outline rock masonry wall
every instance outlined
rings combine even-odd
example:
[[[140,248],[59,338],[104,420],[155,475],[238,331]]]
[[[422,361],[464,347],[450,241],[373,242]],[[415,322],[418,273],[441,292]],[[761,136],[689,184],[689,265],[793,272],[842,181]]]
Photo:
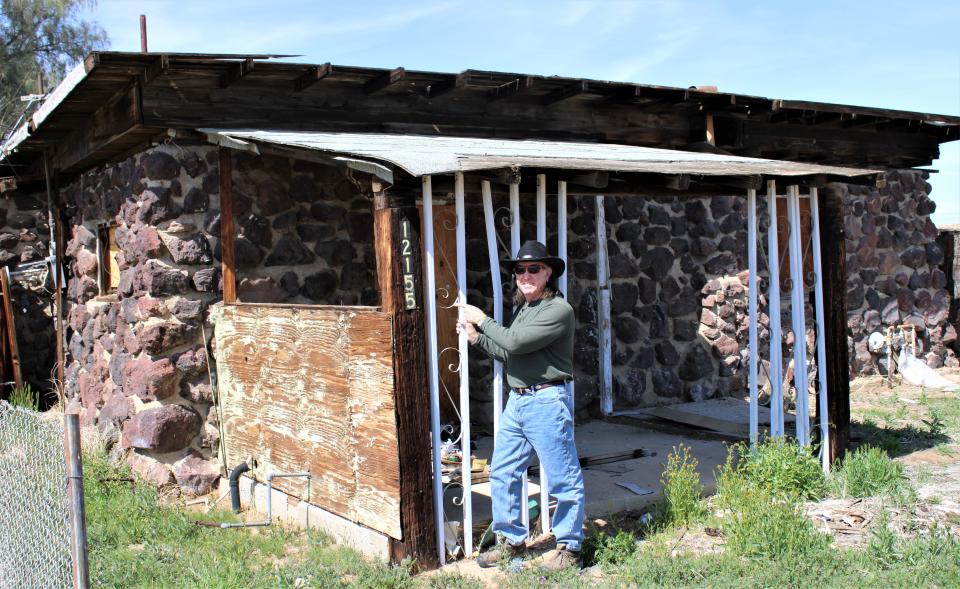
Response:
[[[218,152],[215,147],[161,145],[112,166],[87,173],[63,191],[72,230],[65,250],[69,263],[68,298],[72,306],[68,314],[67,394],[85,424],[94,424],[129,450],[132,468],[156,484],[174,483],[191,493],[206,493],[221,474],[215,458],[219,439],[211,382],[215,373],[210,306],[222,299]],[[376,304],[372,244],[372,217],[364,186],[335,169],[279,158],[240,153],[234,157],[234,175],[238,300],[245,302],[351,304]],[[102,224],[117,224],[120,278],[116,292],[102,293],[98,287],[97,228]]]
[[[748,349],[746,230],[746,197],[730,196],[707,198],[607,197],[604,201],[609,255],[615,403],[620,407],[675,403],[726,395],[747,389]],[[870,332],[907,321],[918,326],[924,358],[930,366],[957,365],[956,318],[949,318],[950,298],[942,269],[943,253],[929,216],[935,209],[923,171],[892,171],[883,189],[835,184],[845,202],[851,376],[874,373],[877,362],[865,348]],[[575,347],[576,405],[582,413],[598,413],[597,362],[595,198],[570,196],[568,206],[569,301],[577,311],[578,329]],[[468,209],[468,264],[471,271],[469,297],[492,309],[481,208]],[[760,298],[759,302],[760,388],[768,388],[769,354],[765,254],[768,217],[764,206],[758,205]],[[488,362],[475,353],[471,359],[471,374],[476,381],[474,414],[493,419]],[[792,381],[792,334],[789,291],[782,291],[784,380]],[[813,308],[808,302],[805,311],[810,383],[815,382]],[[521,219],[535,219],[532,198],[522,199]],[[548,197],[549,223],[555,222],[555,196]],[[509,243],[508,224],[498,222],[503,243]],[[522,229],[523,240],[535,237],[530,221]],[[500,194],[493,205],[500,212],[507,207],[506,199]],[[556,248],[556,227],[549,227],[549,248]]]
[[[11,270],[10,291],[22,373],[25,381],[33,390],[44,394],[41,405],[46,406],[54,401],[55,395],[51,395],[51,374],[55,361],[55,332],[51,308],[53,279],[42,262],[49,254],[50,231],[45,195],[20,194],[9,194],[0,201],[0,266]]]
[[[920,171],[889,172],[887,186],[881,190],[849,185],[844,198],[848,283],[847,301],[849,317],[851,371],[853,375],[873,374],[880,369],[868,350],[867,339],[871,333],[902,324],[916,325],[918,337],[918,354],[930,367],[957,366],[957,318],[950,316],[952,295],[947,291],[948,279],[941,266],[944,262],[944,249],[937,241],[938,232],[930,218],[937,205],[929,198],[930,184],[926,182],[927,173]]]
[[[176,483],[188,492],[205,493],[220,474],[215,459],[219,437],[210,379],[215,373],[210,306],[221,299],[218,151],[212,146],[160,145],[114,165],[91,171],[62,190],[70,237],[64,251],[69,261],[66,394],[83,419],[131,450],[131,464],[141,475],[158,484]],[[616,405],[623,407],[682,402],[742,391],[746,386],[747,339],[746,198],[730,196],[709,198],[605,198],[603,206],[607,222]],[[301,161],[239,153],[234,162],[238,294],[240,301],[377,305],[369,186],[341,171]],[[848,297],[852,374],[870,373],[875,363],[863,353],[870,331],[905,321],[920,325],[924,355],[930,365],[956,365],[956,327],[948,323],[949,301],[935,229],[929,219],[933,206],[923,172],[895,172],[883,190],[838,186],[845,199],[849,287]],[[575,357],[577,406],[581,412],[598,413],[596,291],[595,198],[571,195],[568,201],[569,299],[578,317]],[[35,197],[21,195],[3,200],[0,262],[17,264],[46,256],[45,211]],[[479,198],[470,197],[467,212],[468,299],[484,309],[492,309],[486,238]],[[102,224],[116,224],[121,282],[114,293],[101,293],[98,286],[97,229]],[[470,360],[475,419],[492,419],[489,363],[474,352]],[[53,337],[40,329],[42,303],[32,307],[20,348],[52,348]],[[765,384],[767,337],[766,298],[760,293],[761,386]],[[523,195],[521,239],[534,238],[534,199]],[[506,195],[494,194],[501,243],[509,243]],[[556,248],[556,199],[548,198],[549,248]],[[783,324],[789,326],[789,297],[785,297]],[[761,242],[765,243],[766,218],[761,206]],[[788,359],[793,334],[787,334],[783,356]]]

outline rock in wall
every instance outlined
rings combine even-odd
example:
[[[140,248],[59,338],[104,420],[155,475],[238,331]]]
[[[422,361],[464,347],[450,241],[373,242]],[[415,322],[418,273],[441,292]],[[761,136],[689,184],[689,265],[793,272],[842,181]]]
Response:
[[[43,260],[49,256],[50,231],[45,194],[27,194],[14,192],[5,194],[0,200],[0,267],[8,267],[11,272],[10,288],[21,368],[25,383],[35,391],[43,393],[42,406],[47,406],[56,400],[52,392],[51,378],[55,360],[55,333],[51,309],[53,284],[53,278]]]
[[[215,349],[209,306],[222,299],[218,150],[211,146],[160,145],[109,167],[93,170],[63,190],[70,222],[70,237],[65,250],[70,269],[67,296],[73,305],[68,314],[66,388],[73,408],[81,412],[85,424],[93,424],[131,451],[131,464],[138,473],[157,484],[174,483],[191,493],[206,493],[221,475],[216,457],[220,434],[213,399]],[[369,191],[337,169],[285,159],[241,153],[234,156],[234,173],[238,297],[241,302],[359,304],[376,304]],[[116,290],[98,282],[97,233],[103,224],[115,225],[120,275]]]
[[[879,189],[850,185],[844,199],[848,283],[847,302],[852,376],[876,373],[878,366],[867,347],[867,339],[871,333],[902,324],[914,324],[918,334],[918,354],[930,367],[958,366],[956,354],[952,348],[957,339],[956,327],[948,321],[951,295],[946,291],[947,277],[940,267],[944,260],[943,248],[936,240],[938,232],[930,218],[937,205],[929,198],[930,186],[923,171],[906,170],[888,172],[886,187]]]

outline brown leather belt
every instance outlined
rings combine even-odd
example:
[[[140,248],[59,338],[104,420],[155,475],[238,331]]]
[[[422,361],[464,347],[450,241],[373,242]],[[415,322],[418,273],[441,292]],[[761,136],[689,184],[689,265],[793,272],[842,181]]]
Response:
[[[559,380],[555,381],[550,381],[536,384],[530,387],[521,387],[519,388],[515,387],[511,389],[515,394],[521,395],[530,394],[545,388],[556,386],[564,386],[567,382],[563,380]]]

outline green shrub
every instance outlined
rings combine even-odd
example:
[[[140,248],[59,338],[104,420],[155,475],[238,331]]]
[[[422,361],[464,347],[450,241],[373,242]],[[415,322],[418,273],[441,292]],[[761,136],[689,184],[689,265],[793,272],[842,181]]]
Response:
[[[879,448],[863,446],[847,456],[833,474],[831,485],[833,493],[839,496],[860,498],[886,494],[896,494],[902,492],[908,485],[904,478],[902,465],[892,459]]]
[[[631,533],[624,530],[618,530],[615,536],[600,532],[591,537],[583,545],[583,556],[585,562],[594,562],[601,565],[618,565],[635,557],[637,550],[637,538]]]
[[[672,450],[660,479],[663,489],[663,496],[658,508],[658,521],[665,525],[686,525],[696,522],[705,515],[705,507],[701,499],[704,488],[697,468],[699,463],[687,446],[682,444]]]
[[[18,406],[35,411],[39,411],[39,391],[33,391],[29,384],[25,384],[19,387],[15,387],[11,392],[9,399],[9,403],[13,406]]]
[[[816,530],[813,524],[800,510],[795,496],[773,497],[766,488],[750,481],[735,471],[723,475],[722,482],[718,481],[720,492],[716,501],[723,512],[719,524],[726,542],[726,550],[740,556],[777,559],[787,557],[795,558],[820,552],[830,545],[830,537]]]
[[[716,506],[721,510],[719,525],[726,540],[726,551],[739,556],[776,559],[785,557],[796,558],[821,553],[830,543],[830,537],[818,532],[811,521],[799,510],[798,503],[803,500],[820,497],[824,489],[824,479],[817,460],[804,449],[780,440],[772,440],[759,444],[755,452],[741,444],[730,449],[726,462],[718,472]]]
[[[755,451],[751,451],[744,443],[733,447],[724,470],[731,474],[730,469],[772,498],[807,500],[818,500],[825,494],[826,482],[820,463],[809,447],[801,447],[782,438],[776,438],[759,443]]]

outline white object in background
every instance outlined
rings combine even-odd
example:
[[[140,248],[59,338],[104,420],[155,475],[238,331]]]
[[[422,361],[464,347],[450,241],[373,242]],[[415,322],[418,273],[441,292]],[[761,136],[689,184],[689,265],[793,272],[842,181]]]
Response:
[[[618,482],[617,485],[622,487],[632,492],[637,495],[645,495],[652,494],[655,492],[653,490],[630,482]]]
[[[868,347],[869,351],[874,353],[878,353],[883,350],[886,341],[885,337],[882,333],[878,332],[873,332],[868,338]]]
[[[897,361],[899,371],[905,380],[914,385],[943,390],[960,392],[960,383],[955,382],[940,375],[921,360],[917,359],[908,349],[903,349]]]

